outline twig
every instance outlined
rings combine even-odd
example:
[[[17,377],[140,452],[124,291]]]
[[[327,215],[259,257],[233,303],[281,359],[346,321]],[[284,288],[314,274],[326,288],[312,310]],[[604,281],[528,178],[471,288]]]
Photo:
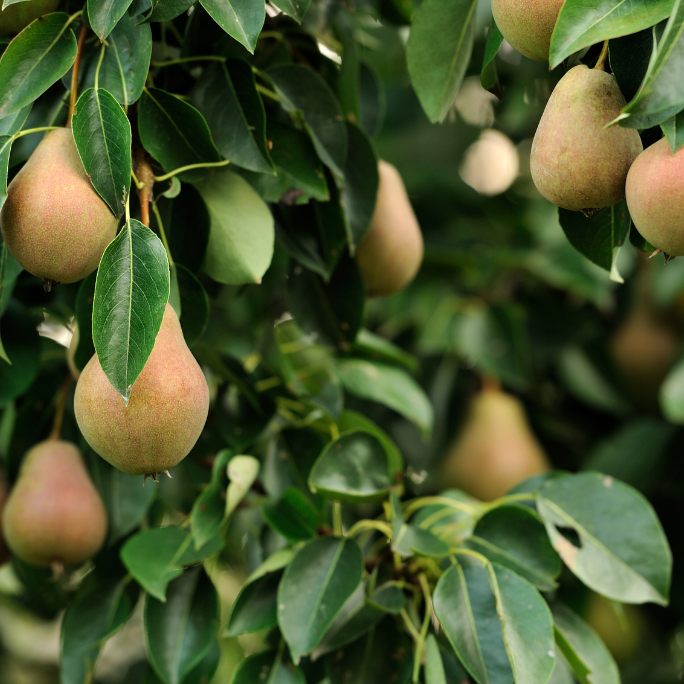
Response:
[[[70,128],[73,115],[76,105],[78,94],[78,83],[81,57],[84,44],[88,29],[87,24],[82,24],[77,45],[77,54],[72,69],[71,90],[69,107],[66,125],[67,128]]]

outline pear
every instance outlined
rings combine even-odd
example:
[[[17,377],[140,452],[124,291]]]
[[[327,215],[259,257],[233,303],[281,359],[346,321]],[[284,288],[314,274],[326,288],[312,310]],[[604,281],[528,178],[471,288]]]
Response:
[[[0,12],[0,37],[4,37],[18,33],[40,16],[56,11],[59,5],[59,0],[30,0],[13,4]]]
[[[681,179],[684,172],[684,149],[680,148],[676,153],[672,152],[667,140],[663,138],[645,150],[636,160],[630,169],[627,179],[627,203],[633,221],[640,234],[653,246],[671,256],[684,256],[684,226],[681,219],[684,208],[684,187]]]
[[[497,388],[486,386],[474,400],[464,426],[446,457],[442,468],[444,488],[456,487],[483,501],[491,501],[502,496],[519,483],[549,469],[548,459],[530,429],[521,403],[514,397]]]
[[[589,213],[612,205],[624,199],[626,178],[631,165],[643,149],[637,130],[616,126],[604,127],[618,116],[626,103],[615,78],[601,69],[590,69],[582,64],[570,70],[558,83],[548,102],[534,138],[531,154],[531,174],[537,188],[544,197],[554,204],[565,209]]]
[[[2,521],[5,538],[12,552],[22,560],[36,565],[47,566],[55,563],[70,566],[79,565],[96,554],[104,543],[107,532],[107,516],[102,500],[89,477],[79,451],[75,445],[58,439],[49,439],[34,446],[26,455],[22,463],[17,481],[8,498]]]
[[[72,283],[85,277],[96,269],[106,247],[115,238],[118,221],[94,189],[79,157],[71,129],[59,128],[47,134],[8,187],[7,198],[0,214],[0,227],[7,246],[14,257],[28,272],[44,279],[47,291],[54,283]]]
[[[0,470],[0,567],[10,558],[10,553],[4,540],[2,532],[2,526],[3,514],[8,495],[8,488],[7,483],[2,472]]]
[[[152,352],[143,370],[134,384],[127,404],[110,383],[103,371],[96,354],[92,357],[81,373],[76,389],[74,405],[77,422],[85,439],[98,454],[115,467],[126,473],[155,476],[179,463],[189,452],[199,438],[206,421],[209,405],[209,389],[201,369],[185,342],[178,318],[172,307],[167,304],[162,323]]]
[[[536,61],[548,61],[549,56],[551,37],[559,14],[565,0],[492,0],[491,5],[494,18],[499,29],[509,44],[525,56]]]
[[[357,246],[356,259],[369,296],[386,296],[394,294],[405,288],[413,279],[419,270],[423,256],[423,240],[421,230],[413,210],[400,174],[394,166],[380,159],[378,167],[379,175],[379,184],[375,208],[370,228]]]

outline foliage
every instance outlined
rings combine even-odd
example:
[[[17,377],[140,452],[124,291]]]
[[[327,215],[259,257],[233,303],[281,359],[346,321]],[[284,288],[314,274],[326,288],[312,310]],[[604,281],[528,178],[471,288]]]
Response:
[[[673,530],[681,484],[668,451],[681,450],[681,436],[673,425],[684,423],[684,372],[679,362],[661,387],[663,421],[646,392],[632,389],[608,358],[607,339],[626,318],[628,295],[614,287],[649,247],[634,229],[623,202],[588,218],[561,210],[559,222],[523,175],[508,194],[483,201],[457,177],[460,158],[480,134],[480,125],[461,121],[456,98],[467,77],[503,98],[496,125],[524,149],[560,71],[516,59],[493,24],[486,41],[477,0],[313,0],[201,0],[196,4],[176,0],[68,0],[0,47],[0,207],[8,184],[37,144],[41,130],[66,123],[73,71],[79,89],[72,124],[76,146],[93,186],[123,224],[95,275],[47,294],[0,243],[0,456],[12,482],[26,449],[49,434],[55,396],[67,372],[63,348],[35,329],[79,325],[74,364],[81,370],[95,351],[115,390],[126,400],[151,351],[167,299],[178,313],[186,340],[208,376],[213,404],[206,428],[190,455],[157,485],[117,472],[87,448],[67,403],[62,434],[81,445],[109,513],[109,540],[86,574],[70,568],[59,580],[14,558],[12,568],[21,585],[11,598],[48,618],[62,610],[61,682],[90,682],[103,643],[125,625],[141,602],[147,657],[139,681],[190,684],[235,671],[234,683],[474,683],[619,682],[614,659],[579,613],[590,589],[618,603],[669,605],[673,555],[681,556],[681,542]],[[552,39],[550,66],[596,60],[602,41],[611,39],[610,65],[629,101],[619,124],[639,129],[645,141],[656,139],[660,125],[674,150],[684,143],[681,133],[684,4],[671,0],[566,0]],[[437,462],[462,424],[468,400],[481,376],[494,377],[525,399],[535,428],[559,472],[536,477],[491,503],[441,485]],[[368,302],[354,252],[371,225],[381,154],[403,169],[428,241],[426,264],[414,286],[392,299]],[[684,287],[684,272],[678,262],[649,270],[648,296],[664,311]],[[220,578],[232,571],[243,586],[228,612]],[[244,659],[232,657],[228,644],[255,632],[259,639]],[[669,636],[682,600],[657,627]],[[154,174],[154,197],[145,184],[145,170]],[[449,117],[452,127],[427,127]]]

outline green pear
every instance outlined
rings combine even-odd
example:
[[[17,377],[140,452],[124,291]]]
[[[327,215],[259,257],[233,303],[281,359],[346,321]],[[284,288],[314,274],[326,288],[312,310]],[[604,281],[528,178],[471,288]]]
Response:
[[[456,487],[483,501],[491,501],[504,495],[520,482],[549,469],[549,463],[541,447],[529,427],[523,406],[518,399],[497,388],[485,387],[474,400],[465,423],[445,459],[442,468],[444,488]]]
[[[684,148],[680,148],[676,153],[672,152],[667,140],[663,138],[645,150],[636,160],[630,169],[627,179],[627,204],[634,224],[642,236],[656,248],[671,256],[684,256],[684,225],[681,220],[684,209],[684,188],[682,181],[684,170]]]
[[[59,5],[59,0],[29,0],[12,4],[0,12],[0,37],[5,37],[18,33],[40,16],[51,13],[56,11]]]
[[[10,184],[8,188],[7,198],[0,214],[0,227],[7,246],[17,261],[30,273],[44,279],[47,290],[54,283],[71,283],[82,279],[96,269],[106,247],[115,238],[118,221],[94,189],[79,157],[71,129],[61,128],[48,133]]]
[[[378,165],[379,183],[375,209],[369,230],[359,243],[356,252],[356,260],[369,296],[389,296],[402,290],[413,280],[421,265],[424,251],[422,234],[403,182],[399,173],[393,165],[381,160]]]
[[[497,25],[504,37],[511,46],[528,58],[539,61],[548,61],[551,38],[559,13],[565,0],[491,0],[492,12]]]
[[[552,203],[565,209],[589,213],[615,204],[624,199],[626,178],[631,165],[643,149],[640,137],[636,130],[615,126],[605,127],[619,115],[626,103],[614,76],[600,69],[590,69],[582,64],[568,71],[555,88],[548,102],[533,141],[530,166],[532,177],[539,192]]]
[[[171,306],[167,304],[162,323],[152,352],[143,370],[134,384],[127,404],[110,383],[95,354],[81,372],[77,385],[74,402],[76,418],[82,434],[93,449],[113,466],[126,473],[154,476],[173,467],[187,455],[198,439],[206,422],[209,405],[209,389],[201,369],[185,342],[178,318]]]
[[[18,558],[36,565],[47,566],[56,563],[69,566],[79,565],[96,554],[104,543],[107,532],[107,517],[103,503],[88,474],[79,451],[74,444],[56,439],[49,439],[34,446],[26,455],[22,463],[19,475],[5,506],[2,523],[4,535],[9,548]]]

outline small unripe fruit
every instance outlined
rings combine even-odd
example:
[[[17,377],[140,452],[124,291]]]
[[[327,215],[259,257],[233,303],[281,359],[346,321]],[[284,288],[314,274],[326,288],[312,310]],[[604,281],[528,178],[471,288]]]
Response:
[[[379,183],[375,210],[369,230],[357,246],[356,259],[369,296],[389,296],[402,290],[413,280],[421,265],[424,251],[421,231],[399,172],[393,165],[381,160],[378,165]]]
[[[528,58],[539,61],[548,61],[551,38],[560,11],[565,0],[492,0],[492,12],[497,25],[504,37],[510,45]]]

